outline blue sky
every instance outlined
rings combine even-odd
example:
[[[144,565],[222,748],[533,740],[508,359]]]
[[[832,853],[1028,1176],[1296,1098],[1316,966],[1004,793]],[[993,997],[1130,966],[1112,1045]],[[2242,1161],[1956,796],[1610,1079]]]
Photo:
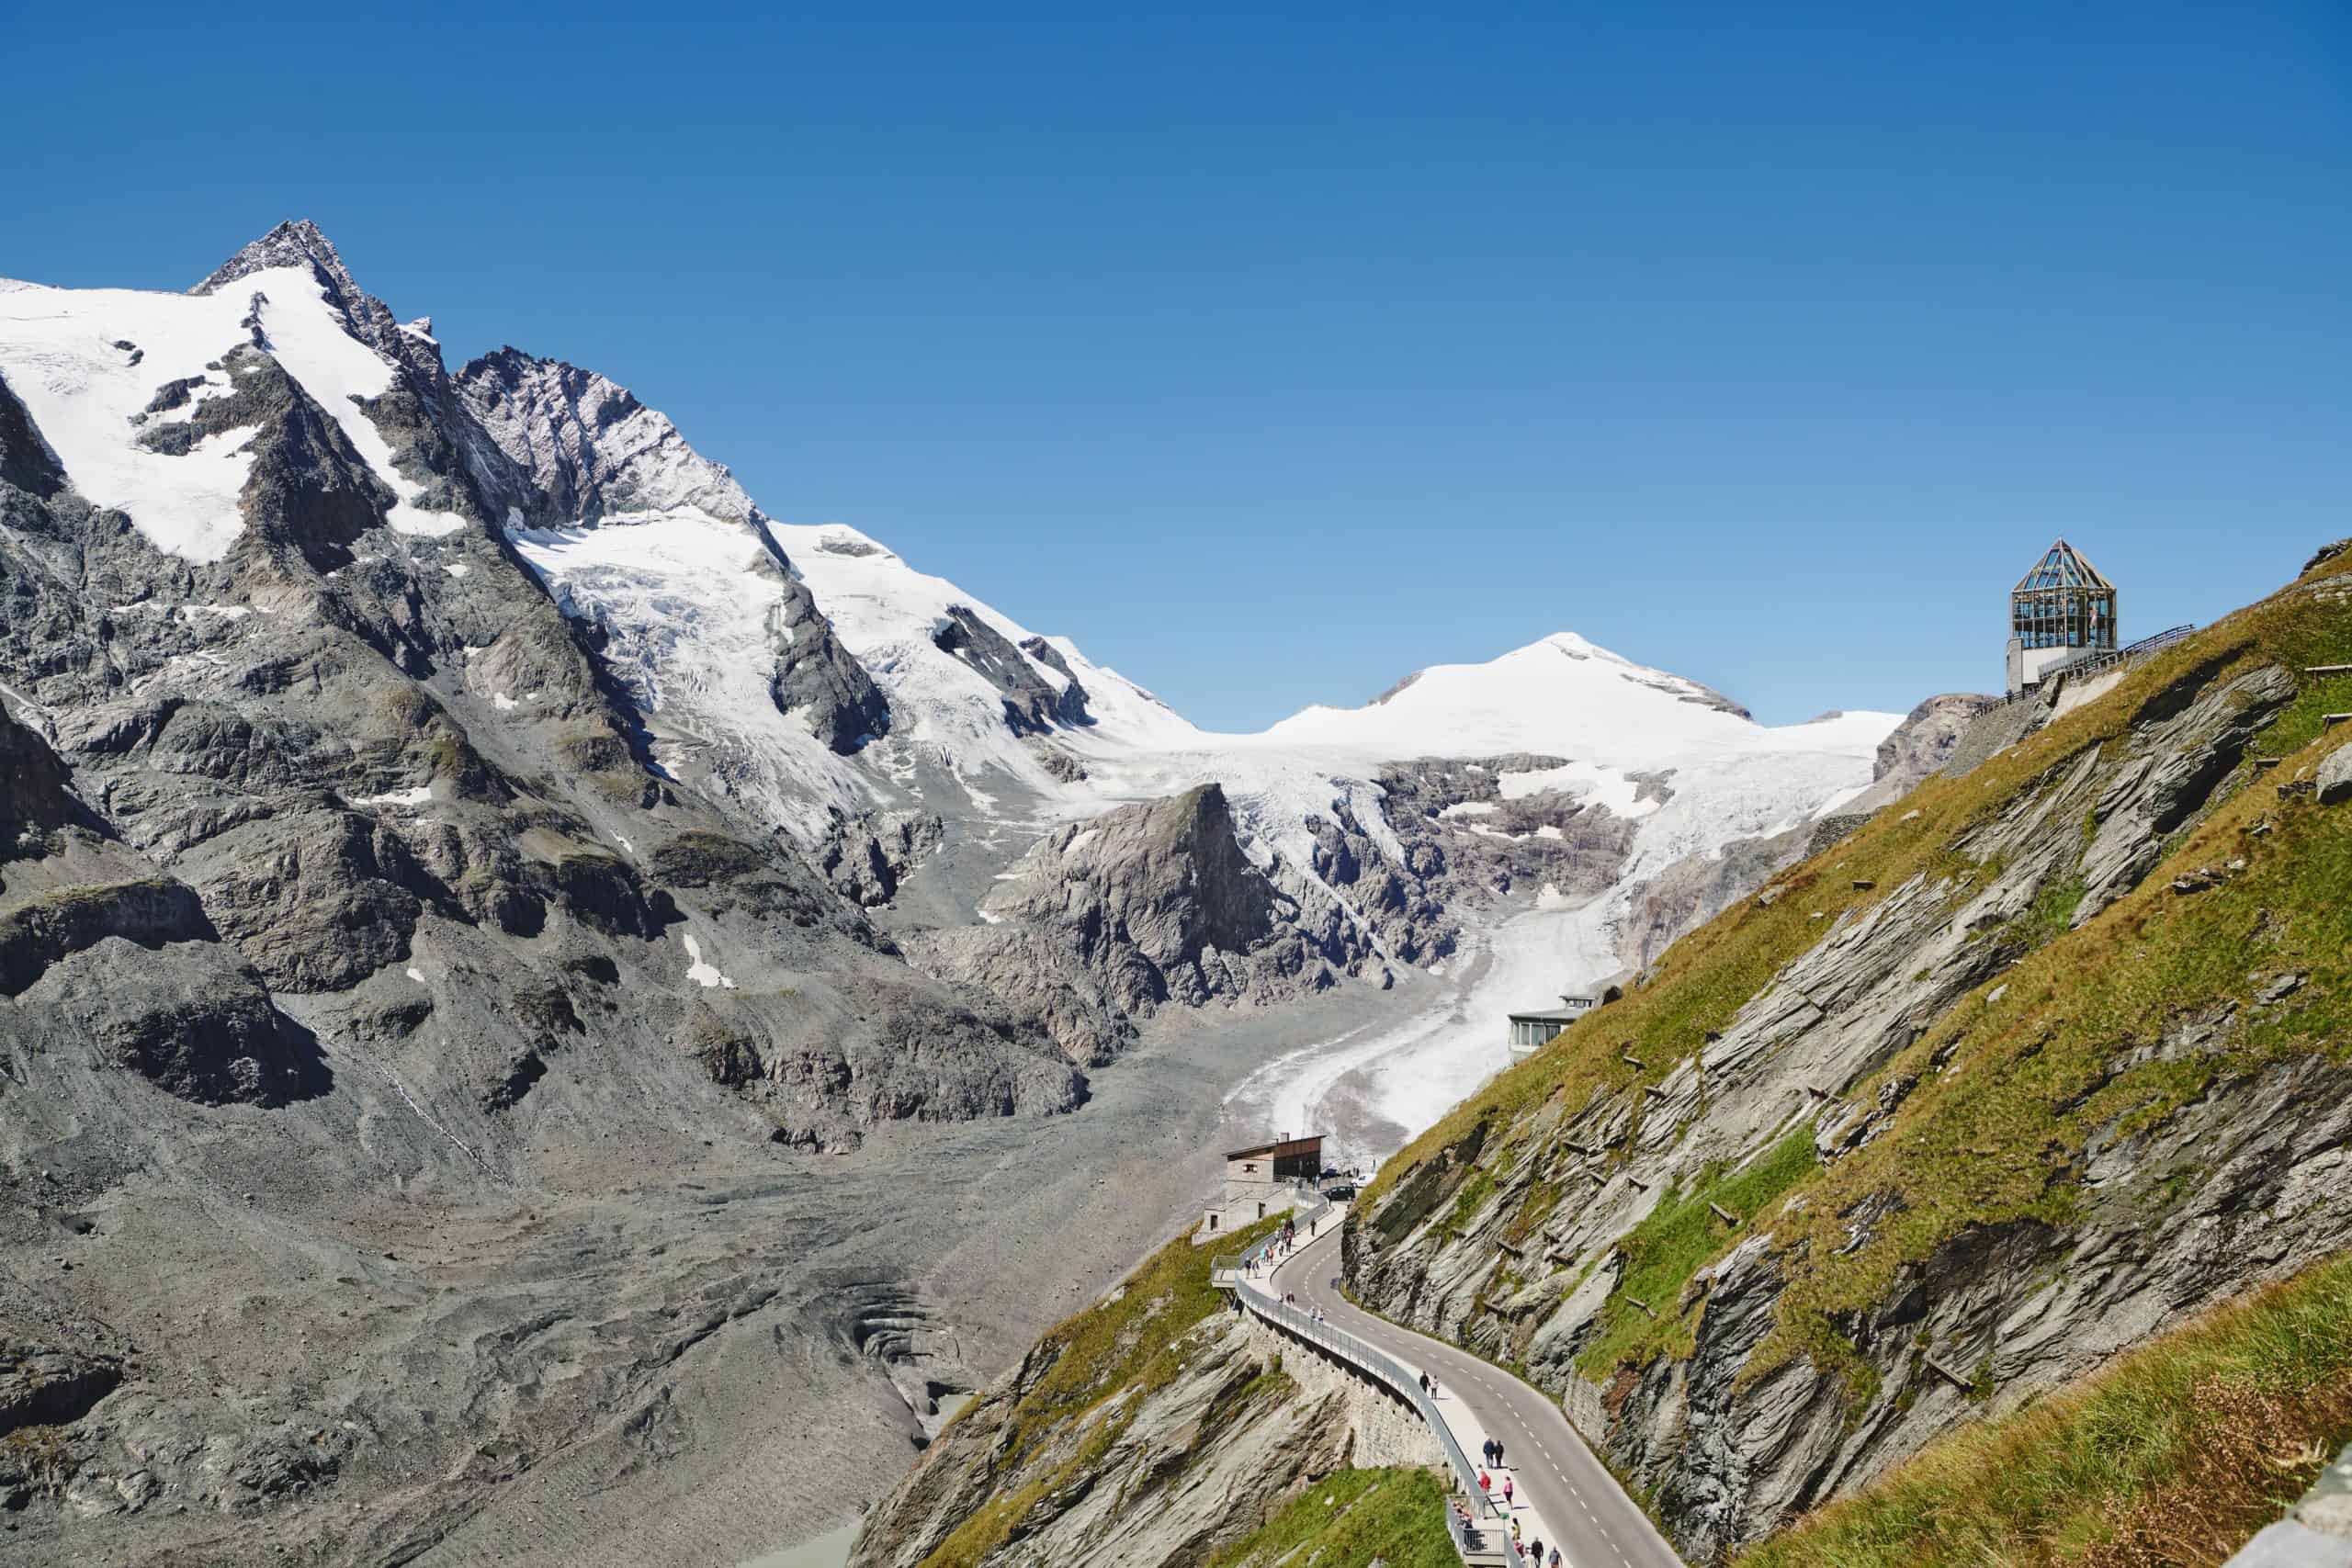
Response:
[[[1486,658],[1562,627],[1727,690],[1773,721],[1997,683],[2006,588],[2062,533],[2119,582],[2127,637],[2217,615],[2283,582],[2314,545],[2352,531],[2352,8],[2335,4],[1713,5],[1260,8],[597,6],[38,7],[1,4],[17,71],[0,117],[11,151],[0,273],[61,283],[183,287],[282,216],[314,217],[398,313],[432,314],[453,361],[505,342],[601,368],[665,411],[780,517],[854,524],[1040,630],[1067,634],[1206,725],[1255,728],[1311,701],[1361,702],[1420,664]]]

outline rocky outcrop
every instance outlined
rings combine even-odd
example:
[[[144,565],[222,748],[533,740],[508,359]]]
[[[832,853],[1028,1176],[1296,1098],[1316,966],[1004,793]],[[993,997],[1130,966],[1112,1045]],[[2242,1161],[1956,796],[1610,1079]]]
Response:
[[[933,644],[977,672],[1001,694],[1006,725],[1016,735],[1043,734],[1058,724],[1087,724],[1086,693],[1070,673],[1067,661],[1042,638],[1029,638],[1019,649],[967,605],[953,604],[933,634]],[[1065,682],[1058,690],[1039,670],[1041,662],[1056,668]]]
[[[984,924],[909,936],[908,950],[924,967],[1043,1014],[1057,1041],[1080,1064],[1105,1060],[1133,1033],[1134,1021],[1170,1004],[1199,1008],[1212,1001],[1264,1003],[1325,987],[1367,952],[1334,908],[1311,911],[1280,889],[1241,850],[1223,789],[1212,783],[1170,799],[1127,807],[1048,833],[999,881],[979,906]]]
[[[1999,704],[2000,699],[1984,694],[1946,694],[1928,698],[1913,709],[1880,747],[1874,771],[1874,782],[1896,781],[1904,792],[1940,770],[1949,761],[1962,733],[1977,716]]]
[[[1205,1562],[1221,1548],[1248,1535],[1297,1485],[1346,1464],[1353,1449],[1340,1392],[1311,1396],[1280,1371],[1281,1362],[1235,1314],[1218,1313],[1170,1348],[1180,1363],[1173,1376],[1159,1385],[1127,1389],[1041,1434],[1023,1429],[1020,1404],[1051,1371],[1055,1353],[1041,1348],[980,1393],[928,1450],[910,1475],[874,1508],[851,1553],[852,1568],[913,1568],[991,1505],[1019,1506],[998,1540],[971,1562],[994,1568],[1048,1563],[1069,1568],[1157,1568],[1170,1562]]]
[[[1557,789],[1504,790],[1507,779],[1564,767],[1565,758],[1514,753],[1474,759],[1424,758],[1387,762],[1374,772],[1378,808],[1369,812],[1343,793],[1305,822],[1313,841],[1309,885],[1328,891],[1346,906],[1352,922],[1388,960],[1419,966],[1444,959],[1455,951],[1465,919],[1514,896],[1579,899],[1610,886],[1624,870],[1636,825],[1577,794]],[[1666,799],[1671,793],[1668,773],[1638,779],[1645,798]]]
[[[673,512],[697,513],[741,529],[749,552],[766,564],[782,594],[775,626],[770,695],[779,712],[799,718],[832,750],[846,756],[890,729],[888,704],[865,670],[842,646],[775,538],[767,518],[724,466],[695,453],[670,420],[600,374],[506,347],[467,363],[456,378],[466,405],[502,452],[521,468],[544,500],[541,511],[556,527],[649,525]]]
[[[799,1152],[850,1147],[877,1122],[1061,1112],[1083,1101],[1087,1081],[1032,1018],[910,967],[850,896],[899,871],[880,824],[865,874],[822,874],[780,839],[746,833],[694,787],[664,774],[593,632],[566,619],[502,531],[571,520],[453,393],[424,328],[396,325],[306,225],[275,233],[210,281],[244,312],[198,385],[160,370],[123,442],[160,465],[226,430],[250,430],[234,542],[209,561],[164,553],[134,520],[80,495],[15,390],[0,381],[0,1496],[28,1562],[186,1548],[206,1561],[244,1561],[298,1538],[324,1555],[408,1560],[530,1464],[659,1404],[682,1356],[783,1291],[810,1257],[880,1210],[810,1208],[753,1228],[697,1194],[649,1231],[616,1174],[730,1163],[752,1207],[798,1181]],[[383,357],[388,389],[356,410],[329,408],[305,389],[287,314],[312,307],[271,269],[307,266],[338,321]],[[842,743],[880,722],[821,618],[784,625],[791,649],[835,670]],[[350,1509],[255,1517],[256,1507],[354,1483],[384,1537],[356,1544]],[[611,1273],[554,1312],[544,1286],[594,1255]],[[577,470],[610,518],[635,468]],[[223,1509],[240,1510],[237,1542],[172,1531]],[[468,1303],[423,1346],[411,1329],[435,1297]],[[480,1224],[483,1275],[435,1231]],[[781,701],[798,702],[795,655],[778,652]],[[138,1355],[107,1337],[107,1318],[138,1325]]]
[[[2315,780],[2317,799],[2323,806],[2334,806],[2352,802],[2352,749],[2339,749],[2325,759],[2317,771]]]
[[[54,454],[41,437],[17,396],[0,379],[0,486],[40,502],[51,500],[65,488],[65,478]]]
[[[1089,695],[1066,657],[1044,637],[1030,637],[1018,645],[1025,654],[1058,675],[1064,683],[1053,710],[1055,716],[1063,725],[1082,726],[1094,722],[1086,706]]]
[[[945,824],[936,813],[903,812],[856,817],[836,815],[832,829],[817,854],[817,866],[839,894],[867,908],[887,905],[896,897],[901,881],[944,842]]]
[[[2324,807],[2280,818],[2245,765],[2256,741],[2295,699],[2299,682],[2260,639],[2298,647],[2313,596],[2299,588],[2204,634],[2056,723],[2034,701],[1989,709],[1949,746],[1963,704],[1947,705],[1930,744],[1894,749],[1899,766],[1973,772],[1931,782],[1717,920],[1702,953],[1636,990],[1603,1031],[1513,1073],[1541,1079],[1481,1115],[1479,1100],[1405,1156],[1368,1216],[1350,1221],[1345,1264],[1355,1289],[1387,1314],[1528,1369],[1643,1490],[1687,1557],[1709,1561],[1863,1481],[1981,1408],[2012,1409],[2199,1306],[2352,1242],[2352,1191],[2341,1179],[2346,1073],[2293,1020],[2310,984],[2296,863],[2342,852]],[[1714,1258],[1686,1277],[1658,1277],[1657,1225],[1713,1227]],[[2073,964],[2178,964],[2172,985],[2111,985],[2089,1018]],[[1761,950],[1781,955],[1724,1003],[1693,1002]],[[1986,739],[1996,721],[2034,739],[2007,751]]]

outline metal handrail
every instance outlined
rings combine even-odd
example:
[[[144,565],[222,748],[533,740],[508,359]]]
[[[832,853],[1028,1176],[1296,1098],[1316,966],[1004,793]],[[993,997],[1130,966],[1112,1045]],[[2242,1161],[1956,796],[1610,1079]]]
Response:
[[[1222,1275],[1238,1275],[1248,1263],[1260,1258],[1281,1240],[1281,1233],[1278,1229],[1239,1254],[1213,1255],[1211,1265],[1212,1283],[1223,1283]],[[1334,1207],[1331,1200],[1318,1193],[1313,1205],[1303,1210],[1294,1210],[1289,1213],[1294,1225],[1303,1223],[1312,1225]]]
[[[1503,1509],[1477,1483],[1478,1472],[1472,1467],[1430,1396],[1402,1363],[1360,1338],[1319,1322],[1260,1288],[1257,1281],[1246,1279],[1237,1281],[1237,1292],[1248,1309],[1297,1337],[1330,1351],[1386,1383],[1413,1406],[1437,1438],[1448,1464],[1459,1482],[1464,1496],[1478,1498],[1491,1516],[1499,1516]]]
[[[2040,694],[2051,677],[2063,674],[2071,679],[2097,672],[2156,651],[2186,638],[2197,629],[2194,622],[2171,627],[2118,649],[2105,650],[2086,650],[2083,656],[2042,669],[2038,684],[2005,697],[2003,705]]]

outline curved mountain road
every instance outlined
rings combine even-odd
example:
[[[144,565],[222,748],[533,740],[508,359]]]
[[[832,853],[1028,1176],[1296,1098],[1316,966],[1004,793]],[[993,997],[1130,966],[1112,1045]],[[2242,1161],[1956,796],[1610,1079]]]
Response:
[[[1682,1560],[1588,1448],[1551,1396],[1464,1350],[1387,1322],[1352,1305],[1338,1289],[1340,1225],[1332,1225],[1283,1260],[1264,1278],[1244,1287],[1295,1296],[1300,1305],[1321,1308],[1327,1321],[1439,1380],[1438,1403],[1464,1451],[1476,1456],[1489,1436],[1504,1441],[1506,1465],[1493,1473],[1498,1498],[1506,1474],[1514,1483],[1513,1513],[1525,1539],[1560,1547],[1567,1568],[1683,1568]]]

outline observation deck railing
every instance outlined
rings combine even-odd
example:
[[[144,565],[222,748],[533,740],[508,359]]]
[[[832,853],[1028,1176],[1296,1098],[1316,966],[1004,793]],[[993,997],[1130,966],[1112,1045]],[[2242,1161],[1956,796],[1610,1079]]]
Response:
[[[2004,704],[2042,694],[2052,679],[2063,675],[2071,681],[2143,658],[2185,639],[2197,629],[2195,623],[2176,626],[2117,649],[2084,651],[2083,655],[2041,670],[2037,684],[2007,696]]]

